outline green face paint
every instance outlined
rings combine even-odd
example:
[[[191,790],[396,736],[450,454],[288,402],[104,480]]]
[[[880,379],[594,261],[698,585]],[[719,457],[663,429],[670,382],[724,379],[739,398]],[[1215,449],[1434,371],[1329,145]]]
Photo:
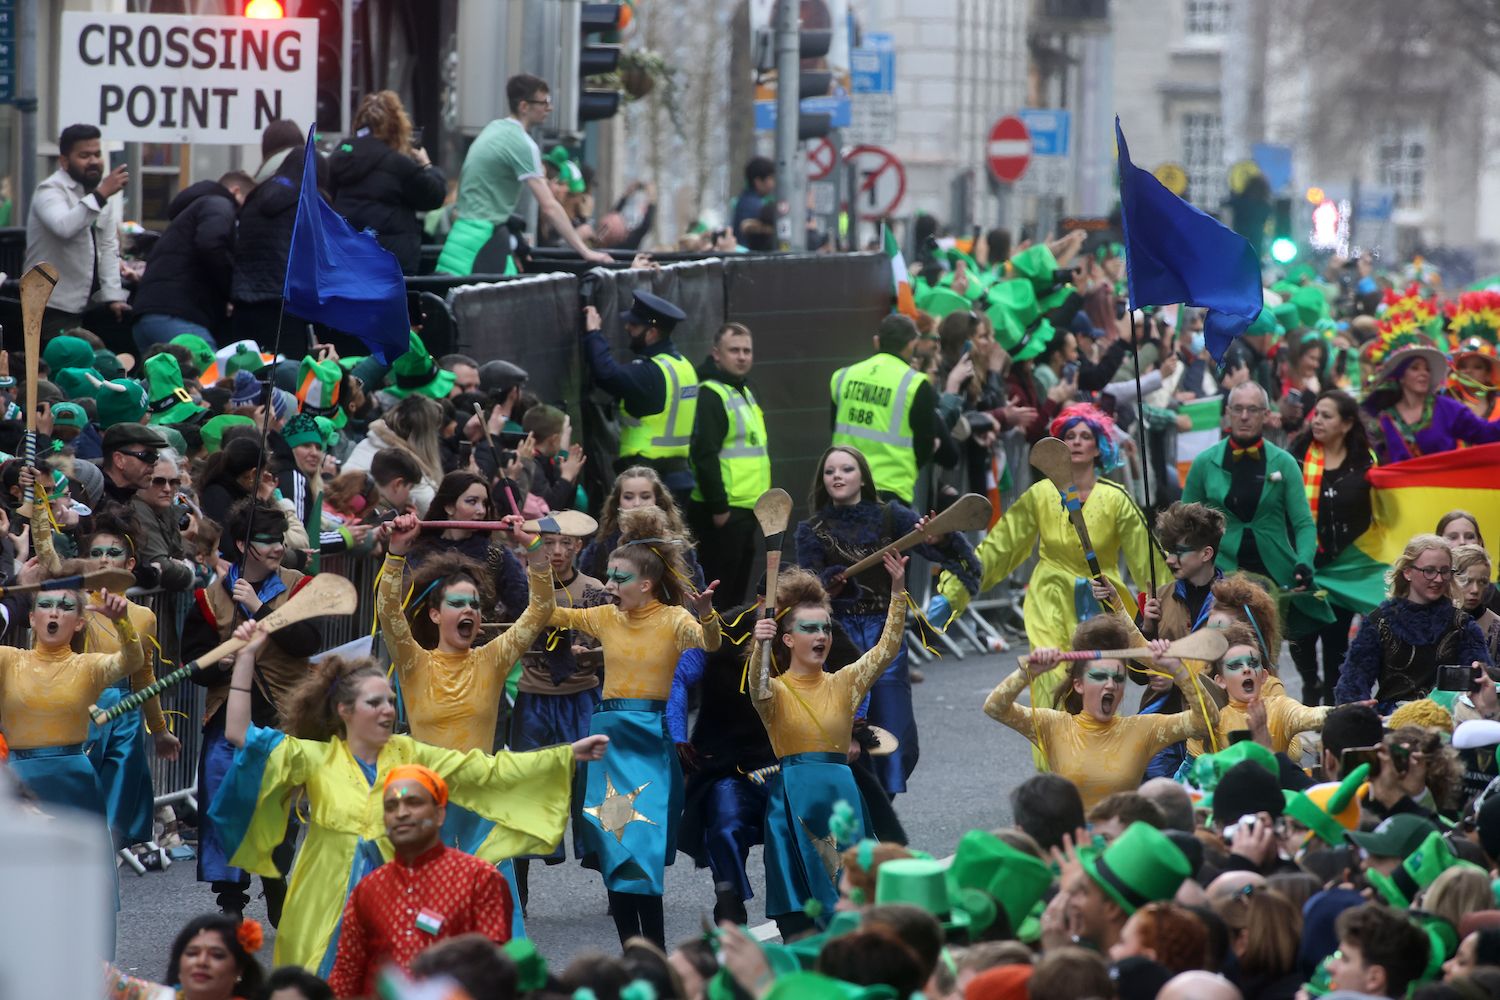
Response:
[[[446,595],[443,602],[446,607],[461,610],[467,608],[478,610],[482,607],[478,598],[464,595]]]
[[[795,626],[795,630],[799,633],[806,634],[818,634],[831,635],[833,630],[832,623],[827,621],[821,622],[812,622],[798,621]]]
[[[1106,683],[1113,680],[1117,685],[1123,685],[1125,681],[1125,677],[1124,673],[1110,671],[1099,669],[1088,669],[1085,674],[1088,680],[1098,683]]]
[[[1257,656],[1247,655],[1224,661],[1222,670],[1227,674],[1236,674],[1245,670],[1258,671],[1263,667]]]
[[[47,610],[58,610],[66,613],[77,610],[77,603],[71,597],[43,596],[36,599],[35,608],[40,611]]]
[[[612,568],[607,570],[606,575],[606,582],[613,582],[620,586],[627,584],[636,579],[636,574],[620,571]]]
[[[126,551],[123,547],[115,546],[95,546],[90,549],[90,557],[95,558],[99,558],[120,559],[126,555]]]

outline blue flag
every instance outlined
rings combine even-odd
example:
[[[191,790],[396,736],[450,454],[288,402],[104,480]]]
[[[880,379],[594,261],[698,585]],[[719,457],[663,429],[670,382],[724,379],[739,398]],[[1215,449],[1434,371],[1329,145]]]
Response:
[[[372,234],[357,231],[321,199],[318,189],[313,125],[309,132],[305,153],[302,181],[289,254],[283,294],[287,311],[309,321],[318,322],[358,338],[383,363],[407,351],[411,339],[404,279],[398,260],[380,245]]]
[[[1206,346],[1214,360],[1221,363],[1229,344],[1249,327],[1263,307],[1260,264],[1249,242],[1207,214],[1170,192],[1149,172],[1133,165],[1117,116],[1116,123],[1121,208],[1130,308],[1181,303],[1207,309],[1204,329]]]

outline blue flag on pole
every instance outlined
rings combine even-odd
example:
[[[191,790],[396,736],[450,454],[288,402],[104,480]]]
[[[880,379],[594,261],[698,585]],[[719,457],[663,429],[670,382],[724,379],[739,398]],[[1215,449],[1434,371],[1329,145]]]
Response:
[[[320,198],[317,182],[314,125],[307,136],[302,180],[283,291],[286,309],[297,316],[357,337],[384,363],[408,350],[410,333],[404,278],[398,260],[380,245],[372,234],[357,231]]]
[[[1130,308],[1183,303],[1205,309],[1205,344],[1215,361],[1220,363],[1231,342],[1248,328],[1263,307],[1260,264],[1249,242],[1204,212],[1170,192],[1154,175],[1132,164],[1118,117],[1116,121],[1121,208]]]

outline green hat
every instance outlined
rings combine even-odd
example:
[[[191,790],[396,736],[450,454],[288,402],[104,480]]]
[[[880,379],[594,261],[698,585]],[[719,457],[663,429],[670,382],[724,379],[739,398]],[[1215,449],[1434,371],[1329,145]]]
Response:
[[[66,368],[92,368],[94,364],[94,349],[86,340],[69,335],[63,335],[52,338],[43,349],[42,359],[53,373]]]
[[[416,332],[411,332],[409,350],[396,359],[391,369],[389,377],[392,384],[386,391],[398,398],[405,398],[415,392],[439,400],[447,398],[456,379],[454,372],[439,368]]]
[[[222,448],[222,438],[225,431],[232,427],[239,426],[254,426],[254,420],[248,416],[243,415],[221,414],[211,418],[204,423],[200,432],[205,450],[209,455],[218,451]]]
[[[1300,325],[1304,327],[1314,327],[1319,320],[1331,318],[1328,300],[1321,285],[1305,285],[1295,290],[1288,299],[1297,309]]]
[[[167,445],[181,455],[186,455],[188,451],[186,440],[182,434],[177,428],[170,426],[161,426],[156,428],[165,440]]]
[[[325,450],[332,447],[336,443],[338,436],[338,431],[334,422],[325,417],[318,416],[313,418],[321,435]]]
[[[858,986],[814,972],[798,972],[778,977],[764,1000],[907,1000],[898,996],[896,989],[888,985]]]
[[[123,377],[105,381],[95,394],[98,427],[106,429],[117,424],[138,423],[147,411],[148,403],[146,391],[138,382]],[[121,387],[117,389],[106,388],[112,385]]]
[[[324,436],[314,417],[304,413],[298,413],[289,419],[281,431],[283,439],[288,447],[294,447],[306,444],[324,445]]]
[[[1247,329],[1245,335],[1250,336],[1266,335],[1273,336],[1282,336],[1287,332],[1277,319],[1277,315],[1272,307],[1262,307],[1256,318]]]
[[[1041,318],[1026,331],[1010,353],[1013,361],[1025,361],[1033,359],[1043,353],[1056,336],[1056,331],[1048,318]]]
[[[1267,748],[1250,740],[1243,740],[1213,754],[1202,754],[1194,760],[1190,774],[1191,782],[1206,792],[1212,792],[1220,779],[1230,768],[1246,760],[1254,761],[1279,778],[1280,770],[1274,753]]]
[[[517,975],[516,988],[519,992],[528,993],[545,989],[548,979],[548,963],[530,938],[513,938],[500,947],[515,965]]]
[[[1050,248],[1044,242],[1032,246],[1011,257],[1007,263],[1006,272],[1012,276],[1024,278],[1030,281],[1038,297],[1041,310],[1045,312],[1056,308],[1062,304],[1072,292],[1071,285],[1057,285],[1056,275],[1058,263]]]
[[[947,873],[950,895],[965,889],[980,890],[994,898],[1004,910],[1014,933],[1051,886],[1055,877],[1050,867],[1038,858],[1014,848],[993,834],[982,830],[971,830],[960,839]]]
[[[78,403],[66,402],[58,402],[51,405],[51,413],[53,418],[54,426],[63,426],[81,429],[87,425],[88,421],[86,412]]]
[[[200,336],[193,334],[181,334],[170,339],[169,344],[180,345],[188,350],[200,374],[205,372],[217,361],[213,346],[206,340]]]
[[[1317,966],[1312,977],[1304,985],[1304,989],[1310,997],[1324,997],[1332,990],[1332,982],[1328,967],[1328,961],[1334,956],[1328,955]]]
[[[102,348],[93,351],[93,365],[106,379],[126,376],[127,371],[119,356],[109,350]]]
[[[54,369],[51,380],[59,387],[68,399],[97,398],[97,384],[104,381],[104,375],[91,367],[81,367]]]
[[[163,352],[145,359],[146,378],[149,388],[149,408],[151,412],[150,422],[154,424],[173,424],[187,422],[207,411],[207,407],[194,402],[184,387],[184,382],[178,359],[169,353]]]
[[[834,912],[825,929],[821,933],[805,936],[793,941],[786,946],[788,952],[798,960],[802,968],[810,969],[815,968],[818,956],[826,942],[858,930],[861,922],[861,917],[858,911],[842,910]]]
[[[1284,790],[1285,802],[1285,814],[1296,820],[1331,847],[1340,846],[1348,829],[1335,817],[1349,809],[1360,787],[1368,778],[1371,769],[1368,763],[1358,766],[1343,778],[1323,806],[1305,791]]]
[[[1345,834],[1347,839],[1363,849],[1370,855],[1380,857],[1407,858],[1421,846],[1430,834],[1437,831],[1437,826],[1429,820],[1413,813],[1397,813],[1385,819],[1370,832],[1350,831]]]
[[[1299,329],[1304,325],[1302,321],[1302,312],[1295,303],[1288,301],[1272,308],[1277,322],[1283,329],[1284,333],[1289,334]]]
[[[876,904],[908,903],[919,907],[939,919],[945,930],[969,930],[973,923],[973,914],[950,895],[944,863],[920,858],[908,858],[883,862],[877,871]]]
[[[265,359],[258,350],[246,343],[235,344],[234,352],[225,359],[220,367],[220,378],[232,378],[236,371],[243,370],[253,373],[257,372],[266,365]]]
[[[1034,287],[1025,279],[1012,279],[995,283],[985,292],[986,312],[994,328],[996,339],[1008,353],[1021,342],[1026,332],[1041,316]]]
[[[1409,911],[1407,916],[1425,932],[1429,940],[1429,953],[1427,965],[1419,979],[1420,983],[1437,979],[1442,971],[1442,965],[1456,953],[1459,943],[1457,931],[1446,919],[1436,914],[1423,911]]]
[[[1181,885],[1192,873],[1191,863],[1179,848],[1159,830],[1143,822],[1133,822],[1106,848],[1084,847],[1077,852],[1086,873],[1129,914],[1150,902],[1171,899]]]
[[[933,287],[917,307],[936,318],[940,319],[954,312],[966,311],[971,308],[970,299],[963,295],[943,287]]]
[[[1405,908],[1444,871],[1452,867],[1466,865],[1482,871],[1478,867],[1453,855],[1445,838],[1439,831],[1433,831],[1426,837],[1418,848],[1405,857],[1401,865],[1388,877],[1372,867],[1366,871],[1366,880],[1395,907]]]
[[[1309,282],[1316,281],[1318,276],[1316,269],[1305,263],[1301,263],[1292,266],[1286,271],[1285,280],[1299,286]]]
[[[336,429],[346,425],[348,417],[340,405],[340,387],[344,372],[339,363],[331,360],[321,361],[308,356],[303,358],[298,368],[294,392],[299,401],[299,411],[313,416],[329,418]]]

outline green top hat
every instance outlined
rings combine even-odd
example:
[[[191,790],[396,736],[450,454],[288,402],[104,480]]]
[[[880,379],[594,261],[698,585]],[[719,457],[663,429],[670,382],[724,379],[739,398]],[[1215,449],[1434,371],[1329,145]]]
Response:
[[[69,335],[63,335],[52,338],[43,349],[42,356],[50,371],[55,372],[67,368],[92,368],[94,364],[94,350],[88,342],[80,338]]]
[[[149,389],[150,424],[172,424],[186,422],[207,411],[208,407],[195,403],[184,387],[184,382],[178,359],[171,354],[164,352],[148,357],[145,362],[146,377]]]
[[[1193,761],[1190,776],[1192,783],[1206,792],[1213,792],[1219,780],[1229,769],[1245,760],[1253,760],[1272,774],[1279,776],[1279,767],[1274,753],[1267,748],[1250,740],[1243,740],[1213,754],[1202,754]]]
[[[1137,820],[1105,848],[1084,847],[1077,852],[1086,873],[1129,914],[1150,902],[1171,899],[1181,885],[1192,873],[1191,863],[1179,848],[1159,830]]]
[[[877,871],[876,904],[907,903],[917,906],[936,917],[946,930],[969,931],[976,928],[976,916],[982,916],[986,905],[980,900],[950,893],[944,863],[924,858],[908,858],[888,861],[880,865]],[[988,916],[993,921],[993,902]]]
[[[1321,320],[1331,318],[1328,300],[1322,285],[1303,285],[1290,294],[1289,300],[1297,309],[1301,327],[1313,327]]]
[[[1343,843],[1347,829],[1335,817],[1349,807],[1359,788],[1368,778],[1371,769],[1369,764],[1361,764],[1344,777],[1327,801],[1326,807],[1319,804],[1305,792],[1284,790],[1285,802],[1285,813],[1308,828],[1312,834],[1331,847],[1337,847]]]
[[[1054,875],[1050,867],[1039,859],[1014,848],[993,834],[980,830],[971,830],[962,837],[947,872],[950,894],[956,895],[962,889],[980,890],[994,898],[1004,910],[1014,933],[1054,882]]]
[[[339,362],[330,360],[322,362],[308,355],[302,359],[297,372],[295,393],[299,401],[299,411],[315,417],[327,417],[336,429],[344,427],[349,419],[340,404],[340,387],[344,372]]]
[[[1444,836],[1439,831],[1432,831],[1418,848],[1404,859],[1401,866],[1388,876],[1373,868],[1366,871],[1367,881],[1394,906],[1405,908],[1444,871],[1451,867],[1467,865],[1483,870],[1453,855]]]
[[[106,381],[96,390],[96,399],[97,425],[104,430],[116,424],[129,423],[138,423],[146,413],[148,404],[146,390],[137,382],[123,377]],[[111,389],[107,386],[118,386],[118,389]]]
[[[918,304],[919,308],[936,318],[941,319],[954,312],[966,311],[971,308],[970,299],[963,295],[944,287],[932,287]]]
[[[797,972],[776,979],[764,1000],[907,1000],[899,996],[894,987],[886,985],[859,986],[825,976],[815,972]]]
[[[1066,299],[1073,289],[1068,285],[1058,285],[1056,279],[1058,262],[1047,244],[1036,244],[1009,258],[1006,271],[1013,276],[1027,279],[1033,286],[1043,312],[1058,308]]]
[[[415,392],[439,400],[447,398],[457,377],[453,372],[439,368],[416,332],[411,332],[409,350],[396,359],[389,374],[391,384],[386,391],[398,398],[405,398]]]
[[[181,334],[172,338],[168,343],[185,347],[189,352],[200,374],[206,371],[215,363],[216,359],[214,348],[203,337],[193,334]]]
[[[202,427],[200,432],[206,454],[211,454],[221,450],[223,434],[231,427],[240,426],[255,426],[254,420],[248,416],[227,414],[222,414],[213,417],[206,421]]]
[[[281,431],[283,439],[288,447],[295,447],[306,444],[316,444],[322,447],[325,440],[324,435],[315,418],[305,413],[298,413],[290,418]]]
[[[71,367],[54,370],[51,379],[69,399],[96,398],[98,383],[105,381],[102,373],[91,367]]]

